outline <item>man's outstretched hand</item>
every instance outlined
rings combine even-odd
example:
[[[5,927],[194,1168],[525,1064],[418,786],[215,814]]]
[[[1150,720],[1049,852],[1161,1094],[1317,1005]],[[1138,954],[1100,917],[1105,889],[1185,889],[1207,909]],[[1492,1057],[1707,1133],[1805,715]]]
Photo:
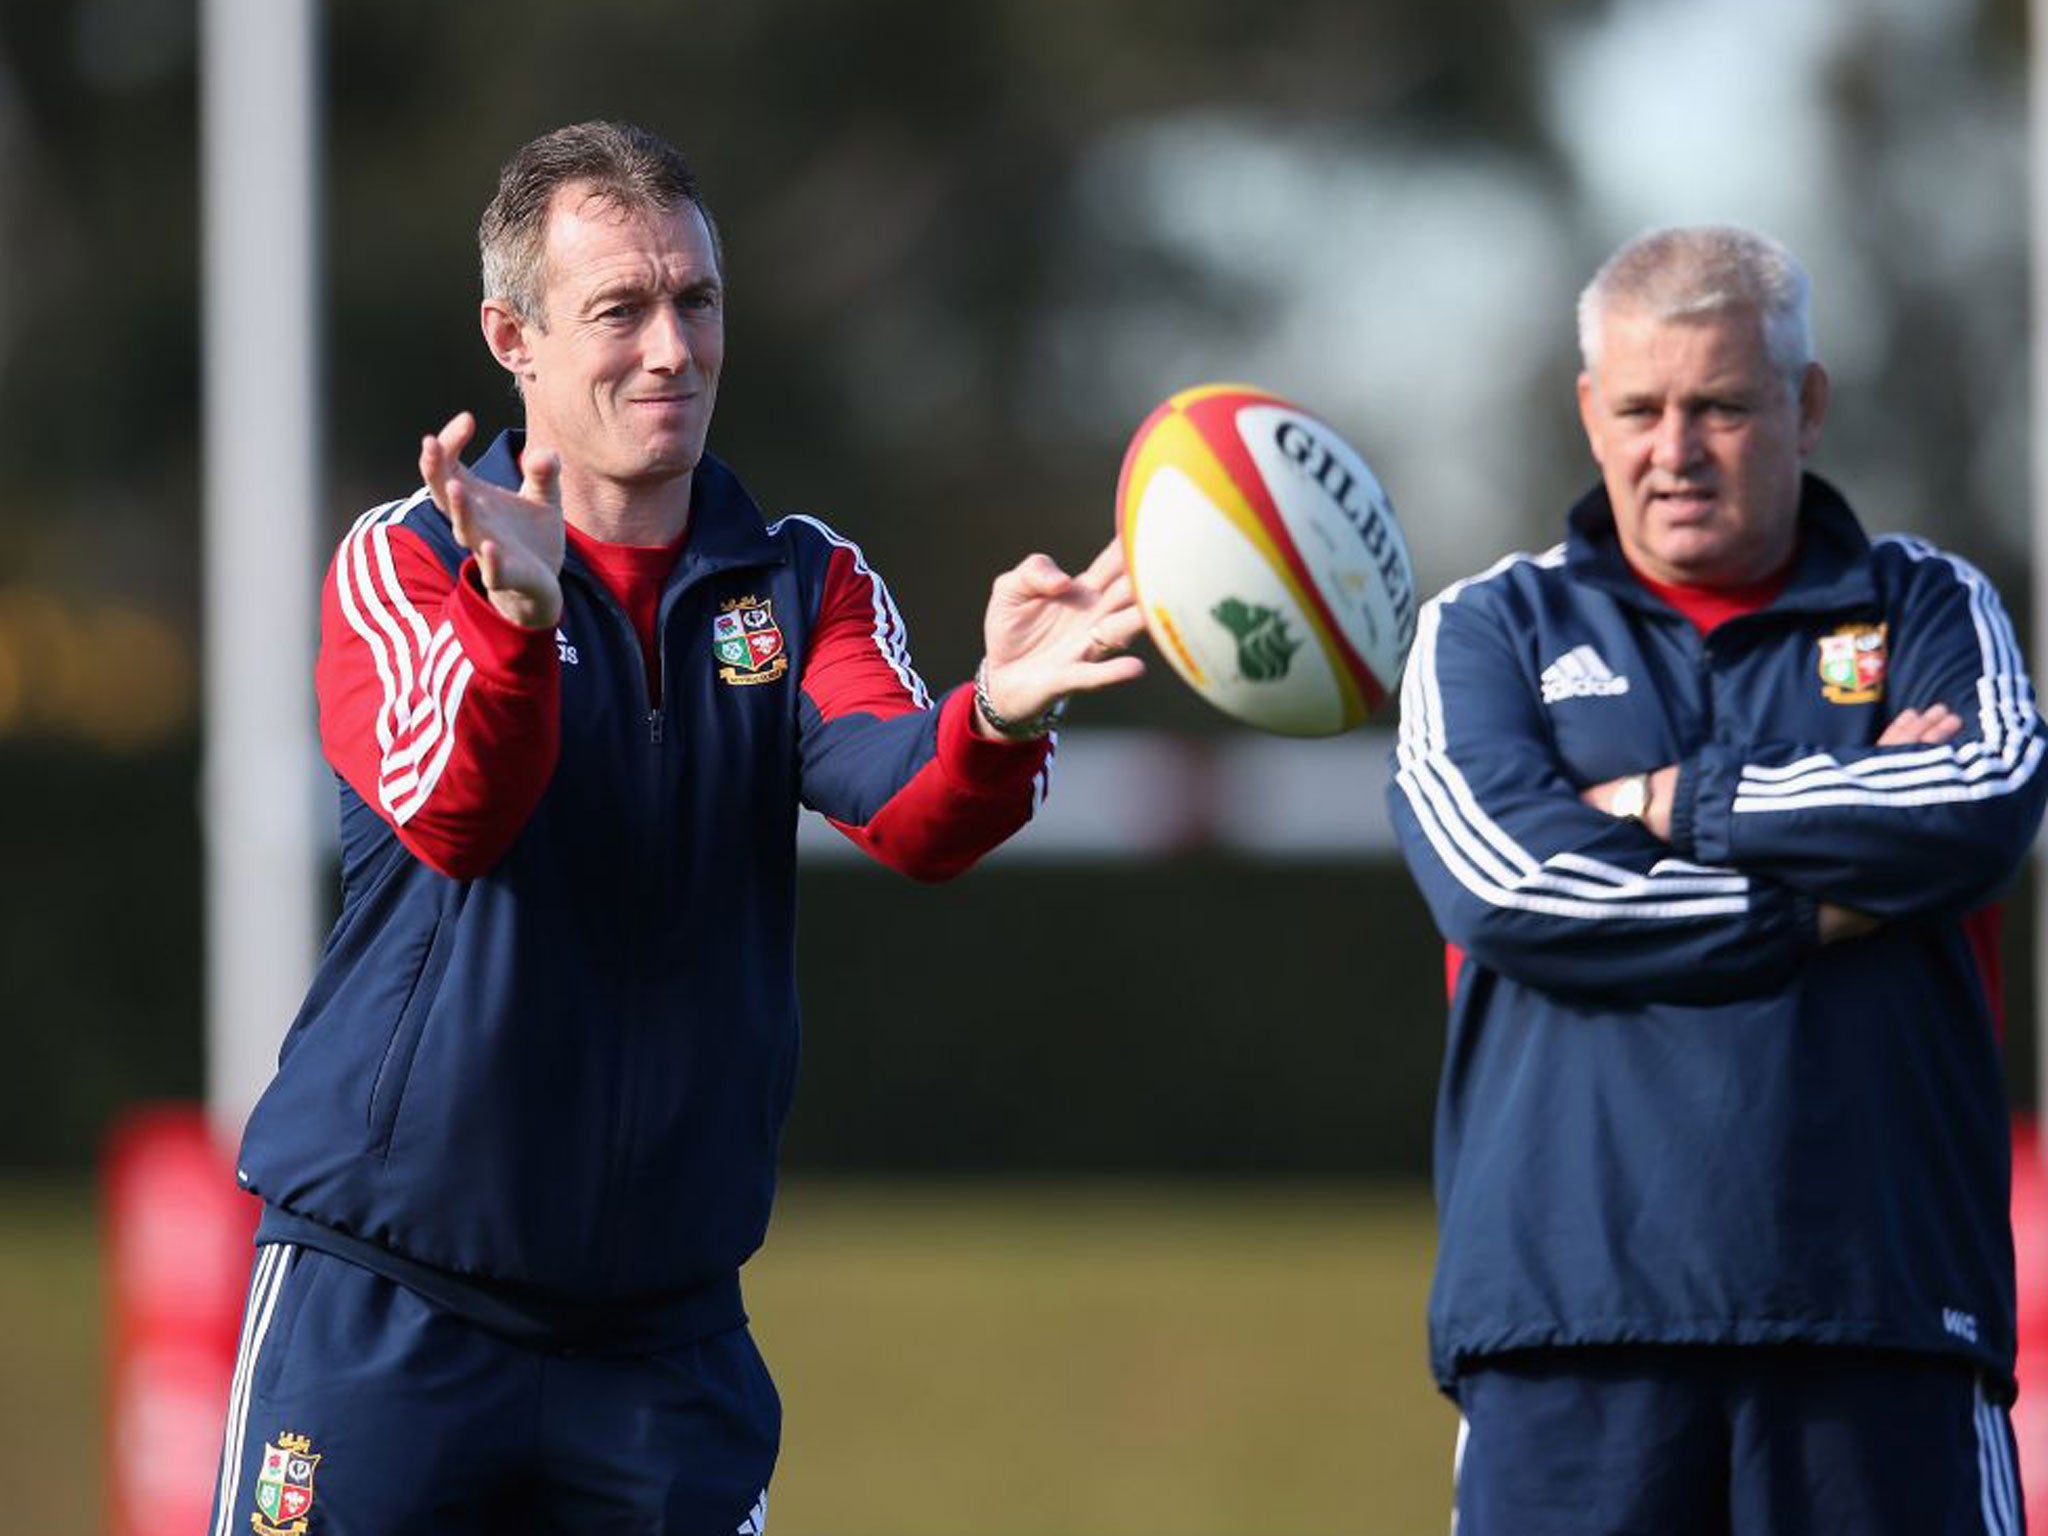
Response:
[[[463,465],[460,456],[476,429],[473,415],[464,411],[450,420],[439,433],[423,438],[419,462],[420,474],[436,505],[450,518],[457,541],[476,556],[486,593],[501,615],[526,628],[552,628],[563,606],[559,576],[565,545],[559,458],[550,452],[528,453],[522,463],[523,479],[517,493],[483,480]]]
[[[1112,539],[1083,572],[1070,575],[1045,554],[1032,554],[994,580],[984,622],[987,691],[992,707],[1008,721],[1032,721],[1066,695],[1102,689],[1135,679],[1146,671],[1143,659],[1125,653],[1144,628],[1118,540]],[[976,710],[977,729],[984,735],[998,734],[988,729]]]

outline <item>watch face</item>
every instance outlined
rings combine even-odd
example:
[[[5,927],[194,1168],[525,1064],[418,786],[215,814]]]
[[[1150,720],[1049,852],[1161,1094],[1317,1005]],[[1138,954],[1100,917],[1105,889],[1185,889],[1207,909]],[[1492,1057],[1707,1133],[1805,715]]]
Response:
[[[1647,781],[1645,776],[1635,775],[1621,782],[1614,791],[1609,804],[1610,813],[1616,817],[1632,819],[1640,819],[1647,808]]]

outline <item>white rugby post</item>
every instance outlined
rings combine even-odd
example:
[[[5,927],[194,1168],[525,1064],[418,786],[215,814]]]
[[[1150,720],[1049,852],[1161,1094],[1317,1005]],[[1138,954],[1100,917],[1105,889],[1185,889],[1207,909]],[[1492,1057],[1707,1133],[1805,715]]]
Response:
[[[2048,35],[2048,0],[2030,0],[2028,110],[2030,185],[2029,229],[2031,384],[2030,421],[2030,585],[2032,606],[2030,671],[2039,692],[2044,674],[2048,674]],[[2032,865],[2034,985],[2035,1115],[2038,1122],[2048,1123],[2048,967],[2048,842],[2037,837]],[[2048,1136],[2039,1143],[2048,1158]]]
[[[234,1138],[271,1071],[278,1041],[297,1006],[315,957],[320,916],[311,672],[319,572],[312,540],[318,502],[317,187],[317,0],[203,0],[201,19],[201,176],[204,351],[203,702],[202,822],[205,853],[205,992],[208,1111],[217,1131]]]
[[[2027,104],[2029,177],[2030,384],[2030,593],[2032,602],[2030,672],[2038,680],[2048,666],[2048,40],[2041,29],[2048,24],[2048,0],[2030,0]],[[2016,1372],[2023,1389],[2011,1412],[2021,1484],[2038,1498],[2048,1483],[2048,1416],[2039,1387],[2048,1364],[2048,1339],[2042,1338],[2045,1234],[2041,1196],[2043,1174],[2038,1161],[2033,1168],[2015,1165],[2013,1172],[2013,1236],[2015,1247],[2018,1330]],[[2048,844],[2037,836],[2030,865],[2034,906],[2032,924],[2034,967],[2032,1038],[2036,1055],[2034,1113],[2037,1159],[2048,1160],[2048,1139],[2038,1132],[2048,1121],[2048,971],[2041,960],[2048,950]]]

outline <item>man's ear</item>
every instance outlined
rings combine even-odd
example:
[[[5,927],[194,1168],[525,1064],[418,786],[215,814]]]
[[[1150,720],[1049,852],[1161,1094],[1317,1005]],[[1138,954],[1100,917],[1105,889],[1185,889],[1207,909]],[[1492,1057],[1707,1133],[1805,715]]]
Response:
[[[1582,371],[1577,377],[1576,396],[1581,424],[1586,436],[1590,452],[1596,462],[1600,462],[1600,420],[1598,410],[1597,385],[1590,371]]]
[[[481,328],[488,347],[500,364],[522,383],[532,370],[532,354],[528,339],[529,322],[521,317],[502,299],[484,299],[480,313]]]
[[[1818,447],[1831,394],[1831,384],[1827,374],[1819,363],[1810,363],[1804,371],[1799,386],[1799,449],[1802,456],[1812,454]]]

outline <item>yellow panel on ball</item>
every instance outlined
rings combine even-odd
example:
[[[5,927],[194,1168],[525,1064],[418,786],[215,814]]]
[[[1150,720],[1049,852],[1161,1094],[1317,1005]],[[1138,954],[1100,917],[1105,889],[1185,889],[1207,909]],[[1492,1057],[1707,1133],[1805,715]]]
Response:
[[[1357,724],[1390,693],[1412,635],[1415,593],[1404,540],[1379,482],[1362,460],[1326,423],[1283,398],[1246,385],[1206,385],[1176,393],[1149,415],[1130,441],[1118,487],[1118,524],[1138,599],[1156,646],[1183,680],[1216,707],[1256,728],[1291,735],[1331,735]]]

